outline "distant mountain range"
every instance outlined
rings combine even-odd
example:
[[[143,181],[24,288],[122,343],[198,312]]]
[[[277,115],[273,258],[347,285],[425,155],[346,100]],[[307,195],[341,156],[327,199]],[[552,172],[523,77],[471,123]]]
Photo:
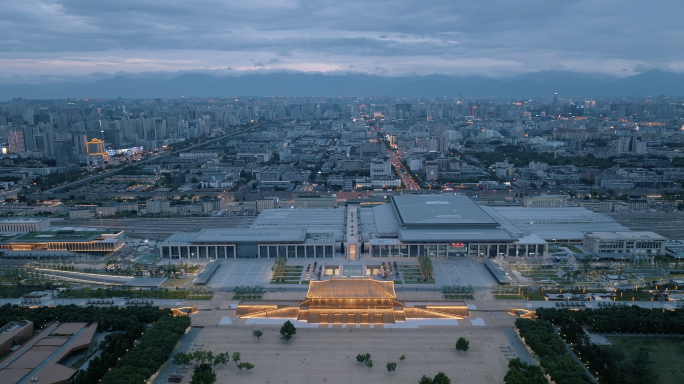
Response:
[[[164,79],[141,76],[118,76],[91,82],[70,82],[0,86],[0,100],[4,101],[16,97],[36,99],[93,98],[176,98],[180,97],[279,96],[338,96],[451,97],[529,97],[550,96],[556,91],[560,98],[615,96],[684,96],[684,74],[652,70],[648,72],[624,78],[595,74],[584,74],[568,72],[539,72],[498,79],[475,76],[463,77],[440,75],[391,77],[359,74],[319,74],[277,72],[220,77],[197,73],[187,73]]]

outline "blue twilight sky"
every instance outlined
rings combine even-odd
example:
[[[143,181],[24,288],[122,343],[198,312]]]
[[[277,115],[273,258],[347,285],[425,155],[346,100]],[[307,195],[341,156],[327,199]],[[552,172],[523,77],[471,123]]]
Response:
[[[283,69],[301,71],[350,71],[389,76],[416,74],[480,75],[497,77],[544,70],[598,73],[626,76],[655,68],[684,73],[684,1],[678,0],[429,0],[425,1],[391,0],[191,0],[0,0],[0,82],[36,82],[89,77],[95,78],[115,73],[209,71],[220,74],[244,71]]]

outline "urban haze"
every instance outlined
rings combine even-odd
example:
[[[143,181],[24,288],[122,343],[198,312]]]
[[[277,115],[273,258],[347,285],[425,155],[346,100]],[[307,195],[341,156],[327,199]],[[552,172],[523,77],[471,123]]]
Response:
[[[684,50],[680,2],[495,0],[490,2],[434,1],[426,4],[404,1],[136,1],[28,0],[2,3],[0,18],[0,382],[72,384],[215,383],[344,383],[667,384],[680,382],[684,325],[684,231]]]

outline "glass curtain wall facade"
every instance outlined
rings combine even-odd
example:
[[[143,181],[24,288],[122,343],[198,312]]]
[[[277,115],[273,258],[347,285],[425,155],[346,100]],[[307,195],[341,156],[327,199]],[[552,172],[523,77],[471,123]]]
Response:
[[[517,257],[542,256],[548,251],[545,244],[486,243],[482,244],[446,243],[414,244],[370,244],[370,253],[372,257],[418,257],[422,256],[435,257],[459,257],[463,256],[478,257],[494,257],[498,256]]]
[[[162,258],[169,259],[213,259],[236,258],[275,258],[279,257],[294,258],[333,258],[335,253],[334,244],[316,245],[270,244],[244,243],[235,245],[165,245],[161,247]]]

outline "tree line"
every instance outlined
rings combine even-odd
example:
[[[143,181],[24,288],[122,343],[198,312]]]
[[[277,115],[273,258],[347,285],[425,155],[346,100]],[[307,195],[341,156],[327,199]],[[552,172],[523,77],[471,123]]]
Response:
[[[507,384],[548,384],[548,382],[541,368],[541,367],[523,362],[520,358],[516,358],[509,361],[508,369],[509,369],[504,377],[504,382]]]
[[[572,348],[581,359],[587,362],[589,370],[596,372],[600,382],[606,384],[639,384],[651,382],[654,376],[648,366],[649,360],[649,353],[644,350],[635,351],[628,355],[618,349],[609,347],[603,347],[592,343],[580,324],[576,322],[561,326],[560,334],[566,342],[572,344]]]
[[[430,257],[426,256],[419,256],[418,258],[419,268],[424,281],[427,281],[432,278],[433,274],[433,266]]]
[[[636,306],[620,307],[619,305],[595,309],[587,309],[580,311],[571,311],[553,308],[539,308],[536,312],[538,318],[557,325],[584,324],[593,327],[594,331],[601,333],[643,333],[684,334],[684,310],[673,310],[649,309]]]
[[[555,332],[551,323],[545,320],[533,320],[518,318],[515,323],[522,338],[524,338],[525,342],[539,358],[541,366],[544,370],[556,384],[589,384],[593,383],[592,379],[585,373],[585,368],[574,360],[568,353],[564,342]],[[513,383],[505,382],[509,384]]]
[[[6,324],[12,321],[30,320],[36,329],[41,329],[53,321],[66,322],[80,322],[91,323],[96,322],[100,331],[111,329],[115,331],[125,331],[134,325],[140,323],[153,323],[158,321],[161,317],[166,315],[166,311],[161,310],[157,307],[149,306],[109,307],[81,307],[74,305],[60,305],[53,307],[40,306],[35,308],[21,307],[17,305],[6,304],[0,307],[0,324]]]
[[[510,163],[514,164],[520,167],[526,166],[532,161],[546,163],[551,166],[572,165],[578,167],[593,167],[606,169],[617,165],[613,160],[619,157],[613,156],[605,158],[599,158],[590,153],[584,157],[575,156],[569,157],[555,157],[553,153],[533,151],[528,150],[523,147],[512,145],[501,145],[496,147],[493,152],[472,152],[468,155],[475,157],[484,164],[488,165],[508,159]]]
[[[133,325],[124,333],[113,333],[106,336],[99,346],[102,351],[100,355],[92,358],[86,370],[79,370],[73,380],[73,384],[86,384],[98,382],[111,368],[115,366],[121,357],[125,356],[128,350],[134,347],[136,341],[142,334],[145,328],[141,322]]]
[[[142,384],[157,371],[169,357],[179,340],[191,323],[189,316],[173,316],[169,310],[165,310],[163,317],[144,333],[135,347],[119,360],[117,364],[102,377],[101,384]]]

